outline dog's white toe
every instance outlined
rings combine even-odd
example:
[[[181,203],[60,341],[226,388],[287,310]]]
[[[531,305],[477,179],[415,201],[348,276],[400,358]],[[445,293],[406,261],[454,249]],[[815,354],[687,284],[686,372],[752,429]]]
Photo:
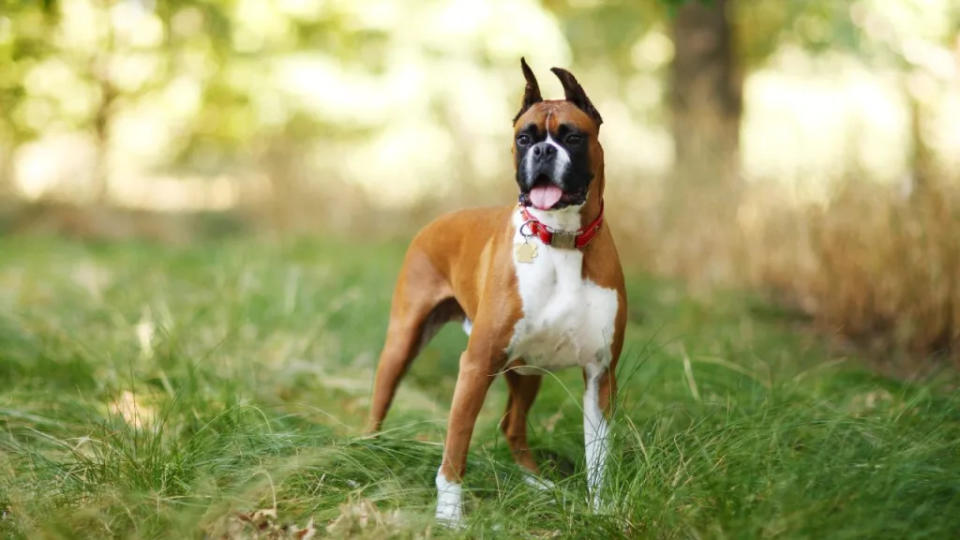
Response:
[[[530,473],[524,473],[524,482],[528,485],[536,489],[543,491],[547,491],[555,488],[555,484],[551,481],[534,475]]]
[[[459,530],[464,528],[465,526],[464,520],[461,512],[445,513],[438,507],[436,514],[436,519],[439,524],[446,528]]]

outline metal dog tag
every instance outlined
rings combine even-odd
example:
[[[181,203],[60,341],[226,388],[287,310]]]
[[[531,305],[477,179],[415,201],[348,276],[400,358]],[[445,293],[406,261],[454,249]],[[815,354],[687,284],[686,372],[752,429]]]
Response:
[[[537,256],[537,245],[525,242],[521,244],[518,244],[515,249],[515,256],[517,261],[521,263],[532,263]]]
[[[551,240],[550,245],[554,247],[565,249],[574,249],[576,245],[577,232],[561,231],[554,231]]]

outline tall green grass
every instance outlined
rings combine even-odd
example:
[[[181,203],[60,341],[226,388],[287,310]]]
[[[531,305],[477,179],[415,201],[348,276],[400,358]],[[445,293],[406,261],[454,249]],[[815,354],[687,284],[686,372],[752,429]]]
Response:
[[[960,532],[960,405],[955,376],[946,372],[918,383],[885,378],[861,368],[858,359],[831,355],[793,313],[781,311],[736,290],[695,299],[677,283],[636,275],[629,278],[630,318],[613,428],[614,438],[603,510],[595,514],[587,508],[581,428],[581,375],[573,370],[550,375],[531,414],[531,443],[555,488],[541,493],[525,485],[495,424],[505,404],[505,384],[495,383],[478,423],[466,477],[468,529],[454,534],[433,524],[433,478],[440,459],[443,428],[464,336],[447,327],[417,360],[403,384],[381,437],[360,436],[401,245],[297,241],[278,244],[246,238],[179,248],[138,242],[82,243],[39,237],[0,238],[0,535],[14,537],[169,537],[267,534],[243,519],[256,509],[277,509],[275,524],[303,526],[312,518],[319,535],[378,538],[462,534],[479,537],[948,537]]]

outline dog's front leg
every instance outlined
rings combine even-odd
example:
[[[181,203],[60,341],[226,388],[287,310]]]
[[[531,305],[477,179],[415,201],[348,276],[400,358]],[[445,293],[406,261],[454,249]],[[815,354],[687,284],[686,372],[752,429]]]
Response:
[[[442,462],[436,478],[438,493],[436,519],[447,526],[460,527],[463,523],[463,509],[461,483],[464,473],[469,445],[476,419],[488,390],[496,374],[489,355],[479,355],[468,346],[468,350],[461,355],[458,376],[449,418]]]
[[[604,477],[608,448],[608,440],[609,430],[605,415],[609,410],[613,384],[611,371],[600,365],[592,364],[585,367],[584,376],[586,385],[583,408],[584,414],[584,438],[588,487],[594,512],[600,509],[601,502],[601,488]]]

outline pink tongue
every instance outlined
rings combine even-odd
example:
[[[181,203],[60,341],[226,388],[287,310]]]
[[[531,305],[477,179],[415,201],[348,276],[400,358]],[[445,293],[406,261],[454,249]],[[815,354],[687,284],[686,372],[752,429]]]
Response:
[[[552,185],[543,185],[534,187],[529,193],[532,204],[537,208],[543,210],[547,210],[551,208],[561,199],[563,192],[559,187]]]

